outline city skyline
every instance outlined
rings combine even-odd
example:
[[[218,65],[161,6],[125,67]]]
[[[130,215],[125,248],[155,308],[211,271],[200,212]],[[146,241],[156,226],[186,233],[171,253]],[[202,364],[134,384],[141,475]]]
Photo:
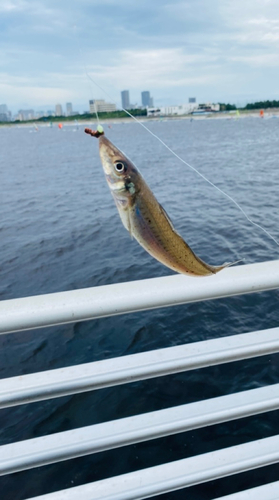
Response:
[[[153,99],[150,95],[150,91],[142,91],[142,105],[134,105],[130,104],[130,108],[120,107],[118,109],[114,103],[110,103],[102,99],[97,99],[89,100],[89,109],[81,111],[73,110],[73,106],[71,102],[65,103],[65,112],[63,109],[63,105],[59,104],[54,105],[52,109],[45,111],[36,111],[32,108],[28,109],[19,109],[15,115],[13,115],[6,104],[0,104],[0,122],[21,121],[35,120],[45,117],[60,117],[81,116],[90,114],[95,115],[98,113],[120,111],[124,109],[147,109],[147,116],[172,115],[184,115],[196,111],[200,112],[205,111],[229,111],[238,109],[234,104],[206,101],[202,103],[197,101],[196,97],[190,97],[182,103],[177,105],[161,106],[153,106]],[[256,110],[261,108],[266,109],[279,108],[279,100],[265,100],[265,101],[250,102],[247,109]],[[143,105],[148,101],[150,105]],[[246,107],[240,106],[239,109]]]
[[[24,109],[19,109],[14,115],[10,110],[7,104],[0,104],[0,121],[12,121],[17,120],[24,121],[29,120],[38,119],[42,117],[53,116],[73,116],[79,114],[79,112],[73,110],[72,102],[66,102],[65,105],[65,112],[63,109],[63,105],[59,103],[55,104],[52,108],[45,111],[41,109],[38,111],[32,108]]]
[[[154,103],[149,91],[141,91],[141,104],[137,105],[130,104],[129,90],[125,90],[121,92],[122,107],[117,108],[115,103],[110,103],[102,99],[90,99],[88,109],[83,111],[84,112],[73,111],[73,104],[70,102],[65,103],[65,112],[62,104],[58,103],[51,110],[43,111],[44,110],[36,111],[32,108],[28,109],[19,109],[16,114],[12,115],[6,104],[0,104],[0,121],[13,121],[18,120],[23,121],[37,119],[44,117],[55,116],[74,116],[80,114],[80,115],[89,113],[94,114],[102,112],[112,112],[118,109],[153,108]]]
[[[14,115],[19,114],[23,111],[32,111],[34,115],[39,114],[45,117],[47,112],[49,115],[53,114],[57,116],[69,116],[73,114],[85,113],[89,111],[91,112],[95,112],[95,104],[97,107],[97,111],[103,111],[102,106],[104,106],[103,102],[104,103],[109,104],[109,108],[107,108],[108,111],[112,111],[120,108],[129,109],[135,107],[145,107],[147,106],[152,107],[154,104],[153,96],[152,98],[149,91],[141,91],[141,104],[131,104],[130,99],[130,90],[125,90],[120,92],[121,98],[121,106],[117,107],[116,103],[109,103],[104,99],[89,99],[89,108],[87,111],[85,105],[82,110],[73,111],[73,106],[71,102],[65,102],[65,113],[63,110],[63,105],[59,103],[54,105],[52,110],[48,109],[52,106],[48,105],[39,105],[37,108],[33,106],[32,108],[18,110]],[[1,106],[6,108],[6,110],[11,109],[5,104],[0,104],[0,114],[1,112]],[[144,101],[143,95],[146,95],[146,101]],[[98,109],[99,105],[101,109]]]
[[[110,103],[102,99],[89,99],[89,108],[81,113],[80,111],[73,111],[73,107],[72,102],[65,102],[65,113],[63,110],[63,105],[59,103],[55,104],[54,109],[45,111],[41,109],[38,111],[32,108],[18,110],[13,116],[6,104],[0,104],[0,121],[9,121],[17,119],[22,120],[20,121],[44,117],[45,116],[70,116],[80,114],[84,114],[88,112],[92,114],[100,112],[107,112],[116,111],[117,107],[115,103]],[[122,105],[118,109],[130,109],[136,107],[153,107],[153,99],[150,95],[150,91],[145,91],[141,92],[141,98],[142,102],[141,105],[134,105],[130,103],[129,90],[121,91],[121,97]],[[48,109],[51,106],[47,106]]]
[[[69,116],[69,110],[71,109],[70,115],[86,114],[86,113],[90,112],[90,102],[108,102],[104,99],[89,99],[89,105],[85,103],[83,106],[76,106],[74,111],[72,102],[63,102],[63,104],[49,104],[34,106],[32,106],[32,101],[29,106],[25,108],[15,110],[15,107],[0,102],[0,114],[3,106],[5,106],[9,112],[10,116],[14,117],[24,111],[33,111],[33,118],[53,115],[54,116],[59,115],[56,111],[56,106],[62,106],[61,116]],[[120,91],[120,99],[121,103],[118,107],[116,103],[109,103],[112,107],[107,111],[112,111],[115,109],[121,109],[123,108],[128,109],[139,108],[148,106],[147,104],[143,104],[143,95],[145,94],[149,103],[149,107],[159,106],[163,106],[157,103],[157,98],[154,104],[154,98],[150,96],[150,91],[140,91],[138,95],[135,96],[135,100],[136,104],[131,104],[129,95],[131,94],[129,90],[124,91]],[[185,94],[183,101],[179,102],[174,98],[170,98],[168,106],[172,106],[183,105],[189,102],[213,102],[206,99],[189,98]],[[227,104],[236,104],[237,107],[244,107],[249,102],[256,102],[256,100],[247,100],[240,104],[239,105],[231,100],[227,100]],[[128,92],[128,100],[129,106],[123,106],[122,96],[123,92]],[[217,100],[216,103],[221,102],[221,100]],[[269,100],[267,99],[260,99],[258,100]],[[70,107],[67,112],[68,105]]]

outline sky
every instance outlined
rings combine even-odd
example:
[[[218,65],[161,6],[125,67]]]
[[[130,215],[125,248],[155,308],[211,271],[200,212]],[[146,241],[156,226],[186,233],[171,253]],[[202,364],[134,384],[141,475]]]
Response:
[[[85,111],[89,109],[88,99],[103,99],[121,106],[120,92],[129,89],[131,103],[141,105],[141,91],[149,90],[156,106],[186,104],[189,97],[196,97],[197,102],[229,102],[239,106],[259,100],[274,99],[279,100],[279,0],[143,0],[0,0],[0,104],[6,104],[13,113],[21,109],[50,110],[59,102],[65,108],[65,102],[72,102],[74,110]]]

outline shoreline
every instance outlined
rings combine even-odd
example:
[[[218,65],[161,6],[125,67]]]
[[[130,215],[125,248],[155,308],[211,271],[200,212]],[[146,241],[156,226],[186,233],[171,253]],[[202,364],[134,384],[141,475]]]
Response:
[[[108,118],[101,119],[101,123],[108,124],[131,123],[142,122],[166,121],[179,120],[190,120],[194,121],[215,119],[226,120],[234,119],[235,120],[249,118],[260,118],[262,119],[275,117],[279,119],[279,108],[267,108],[264,112],[264,117],[260,117],[260,110],[250,110],[240,111],[238,116],[235,111],[227,112],[217,112],[206,115],[188,115],[174,116],[172,115],[153,117],[142,116],[136,117],[136,120],[130,117]],[[50,128],[51,121],[30,120],[30,122],[21,123],[19,122],[6,122],[0,123],[0,127],[24,127],[28,128],[36,126],[41,128],[46,127]],[[72,126],[76,127],[77,125],[74,120],[63,120],[52,122],[54,129],[60,122],[65,127]],[[74,119],[78,121],[78,125],[97,124],[96,116],[90,120],[81,118],[79,119]]]

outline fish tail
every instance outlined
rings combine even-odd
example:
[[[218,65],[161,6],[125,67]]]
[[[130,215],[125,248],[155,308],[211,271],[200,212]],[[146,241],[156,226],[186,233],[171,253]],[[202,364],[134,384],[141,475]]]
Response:
[[[234,262],[224,263],[223,265],[219,266],[211,266],[212,268],[212,272],[215,274],[224,269],[228,267],[230,267],[244,261],[244,259],[240,259],[240,260]]]

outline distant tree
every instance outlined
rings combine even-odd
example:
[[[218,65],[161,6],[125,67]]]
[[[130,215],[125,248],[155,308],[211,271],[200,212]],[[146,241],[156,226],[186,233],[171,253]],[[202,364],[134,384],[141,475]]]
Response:
[[[233,104],[231,104],[219,103],[220,107],[220,111],[228,111],[235,110],[238,108]]]
[[[81,119],[88,119],[93,120],[91,119],[97,116],[93,113],[88,112],[81,115],[73,115],[68,117],[62,116],[58,116],[52,117],[54,116],[44,117],[41,118],[37,121],[54,121],[52,122],[61,121],[71,121]],[[120,110],[109,112],[98,112],[99,119],[103,118],[104,119],[123,118],[129,116],[124,111]],[[132,116],[147,116],[147,110],[138,108],[136,109],[128,110]]]
[[[261,101],[253,103],[248,103],[245,107],[244,109],[259,109],[264,108],[262,109],[273,108],[279,108],[279,101],[274,100],[272,101],[269,100],[265,101]]]

